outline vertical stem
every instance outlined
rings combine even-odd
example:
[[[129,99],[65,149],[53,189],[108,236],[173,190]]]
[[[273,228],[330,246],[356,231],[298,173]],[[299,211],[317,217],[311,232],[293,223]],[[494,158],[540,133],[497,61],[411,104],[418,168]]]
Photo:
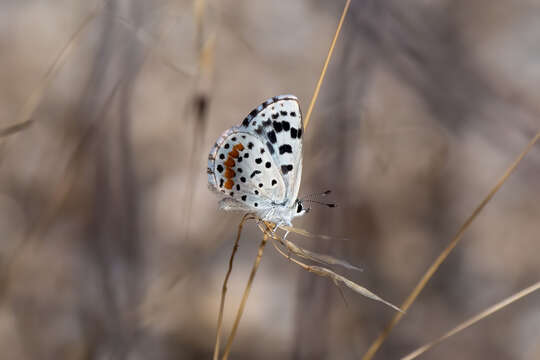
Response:
[[[328,65],[331,59],[334,49],[336,43],[339,35],[346,15],[350,4],[352,0],[347,0],[345,5],[340,19],[334,36],[328,52],[327,56],[313,95],[305,118],[304,123],[304,128],[306,129],[309,123],[312,112],[317,99],[323,81],[327,70]]]
[[[225,298],[227,290],[227,286],[228,280],[232,271],[233,262],[238,246],[243,226],[246,221],[251,218],[250,214],[246,214],[242,219],[239,225],[236,238],[230,258],[228,270],[225,277],[222,289],[220,307],[218,318],[217,331],[214,351],[213,360],[218,360],[219,355],[220,341],[220,337],[222,325],[224,306]]]
[[[255,276],[262,257],[263,251],[268,239],[268,235],[264,233],[263,239],[259,247],[256,259],[252,268],[252,270],[247,284],[239,307],[234,324],[228,339],[222,360],[227,360],[240,320],[243,313],[244,308]]]

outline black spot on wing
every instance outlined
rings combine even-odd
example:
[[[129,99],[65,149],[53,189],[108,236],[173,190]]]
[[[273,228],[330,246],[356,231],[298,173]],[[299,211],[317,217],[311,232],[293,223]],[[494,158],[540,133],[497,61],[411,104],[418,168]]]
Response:
[[[268,119],[268,120],[262,122],[262,125],[265,127],[267,127],[271,125],[272,124],[272,120]]]
[[[273,121],[273,127],[276,133],[278,133],[282,131],[282,126],[281,122],[277,121]]]
[[[273,115],[272,113],[272,118],[275,119],[277,119],[279,117],[279,113],[274,113]]]
[[[274,148],[270,142],[266,142],[267,147],[270,153],[270,154],[274,154],[275,152]]]
[[[280,113],[282,116],[286,116],[287,115],[287,111],[282,111],[284,110],[280,111]]]
[[[255,145],[251,142],[249,142],[248,145],[248,149],[250,149],[250,151],[253,147]]]
[[[293,165],[289,165],[291,164],[287,165],[282,165],[281,168],[283,174],[286,175],[288,172],[293,170]]]
[[[280,155],[284,154],[285,153],[291,153],[292,155],[292,147],[288,144],[284,144],[279,147],[279,151]]]
[[[220,164],[219,164],[216,169],[221,173],[223,170],[223,166]]]
[[[290,123],[286,121],[282,121],[282,124],[283,130],[288,131],[289,131],[290,127]]]
[[[291,137],[291,138],[295,139],[296,138],[298,133],[296,128],[292,128],[290,129]]]
[[[288,114],[292,117],[295,117],[296,115],[297,114],[293,111]]]
[[[298,136],[297,134],[298,139],[300,139],[302,135],[302,129],[298,129]]]
[[[261,158],[257,158],[256,160],[255,158],[255,162],[258,164],[261,164],[262,163],[262,159]]]
[[[258,126],[255,130],[255,131],[258,135],[262,135],[263,130],[263,126]]]
[[[275,144],[277,141],[276,134],[273,130],[267,133],[268,138],[272,144]]]
[[[252,178],[258,174],[262,173],[261,172],[260,170],[254,170],[250,176],[250,178]]]
[[[271,183],[272,185],[273,186],[277,184],[277,180],[275,179],[273,179]]]
[[[247,197],[248,196],[244,195],[240,198],[244,201],[246,201]]]
[[[271,163],[267,161],[265,164],[266,169],[267,168],[270,168],[271,167]]]

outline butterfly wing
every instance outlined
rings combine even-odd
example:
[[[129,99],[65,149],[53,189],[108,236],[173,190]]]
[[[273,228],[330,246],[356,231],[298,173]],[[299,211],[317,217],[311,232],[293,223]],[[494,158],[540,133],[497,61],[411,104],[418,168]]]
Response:
[[[267,100],[260,105],[247,115],[239,129],[244,129],[258,137],[265,146],[266,150],[272,156],[273,162],[278,170],[286,188],[285,198],[287,202],[286,206],[291,206],[297,199],[301,179],[302,165],[302,145],[303,125],[301,113],[298,100],[294,95],[280,95]]]
[[[285,200],[287,189],[279,171],[274,163],[271,155],[259,137],[252,134],[247,130],[240,127],[233,127],[222,134],[210,152],[208,164],[208,177],[210,188],[227,196],[221,201],[220,205],[223,209],[232,210],[262,211],[273,207],[277,203],[281,203]]]

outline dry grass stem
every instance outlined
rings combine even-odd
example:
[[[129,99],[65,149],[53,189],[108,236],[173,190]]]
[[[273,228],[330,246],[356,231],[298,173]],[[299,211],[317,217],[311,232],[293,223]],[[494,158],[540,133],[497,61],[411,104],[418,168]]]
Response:
[[[237,250],[243,227],[246,221],[254,217],[250,214],[246,214],[242,219],[238,227],[237,235],[230,258],[229,262],[229,266],[223,283],[218,319],[216,338],[213,359],[218,360],[219,356],[220,341],[220,337],[222,325],[224,306],[227,289],[228,280],[232,271],[233,263],[235,255]]]
[[[287,254],[279,247],[278,242],[298,256],[303,256],[295,253],[295,248],[289,248],[281,238],[276,236],[271,236],[273,246],[274,246],[279,253],[287,259],[293,262],[305,270],[312,273],[325,277],[330,278],[339,289],[339,285],[342,284],[359,294],[369,298],[383,303],[397,311],[403,311],[396,306],[378,296],[372,292],[365,288],[348,279],[343,276],[336,273],[329,269],[323,267],[308,265],[294,258]]]
[[[360,268],[355,266],[344,260],[338,259],[332,256],[323,254],[316,253],[300,247],[292,242],[282,238],[279,238],[281,243],[290,251],[298,256],[321,264],[326,265],[338,265],[351,270],[364,271]]]
[[[439,267],[444,261],[459,242],[463,236],[466,230],[476,218],[487,204],[502,186],[508,178],[515,170],[518,165],[538,140],[540,137],[540,132],[538,132],[516,159],[505,172],[488,194],[475,209],[458,231],[452,240],[448,245],[436,259],[426,272],[402,305],[403,311],[407,311]],[[397,313],[379,336],[372,344],[364,356],[362,360],[368,360],[372,358],[385,340],[393,328],[401,319],[404,313]]]
[[[228,359],[231,347],[234,340],[235,335],[247,301],[253,281],[260,263],[263,253],[263,251],[268,239],[268,235],[265,233],[262,240],[258,250],[257,256],[254,263],[248,282],[244,291],[242,299],[239,307],[237,313],[233,326],[226,345],[222,359],[224,360]]]
[[[332,41],[322,70],[313,95],[306,115],[304,121],[304,129],[307,129],[314,106],[318,97],[319,92],[327,70],[328,65],[330,61],[338,38],[345,18],[349,8],[351,0],[347,0],[345,5],[340,19],[334,36]]]
[[[2,129],[0,129],[0,138],[13,134],[26,129],[33,123],[33,119],[28,119],[25,121],[19,122],[6,127]]]
[[[317,234],[313,234],[303,229],[299,228],[291,227],[284,225],[280,225],[280,228],[284,229],[284,230],[298,234],[308,238],[319,238],[325,240],[335,240],[346,241],[350,240],[350,239],[342,237],[336,237],[325,235]]]
[[[526,288],[500,302],[490,307],[462,323],[439,338],[428,343],[402,358],[402,360],[412,360],[425,352],[437,344],[480,321],[516,301],[532,293],[540,288],[540,282],[538,282],[533,285]]]

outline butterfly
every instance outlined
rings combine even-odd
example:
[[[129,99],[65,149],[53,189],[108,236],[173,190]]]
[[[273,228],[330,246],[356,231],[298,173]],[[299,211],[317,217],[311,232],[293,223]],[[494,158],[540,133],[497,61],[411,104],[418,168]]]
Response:
[[[220,209],[245,211],[253,213],[261,219],[275,224],[292,226],[291,222],[293,218],[304,215],[308,211],[302,204],[298,197],[302,171],[302,147],[303,123],[298,99],[293,95],[281,95],[270,98],[249,113],[238,126],[234,126],[224,132],[218,139],[209,154],[207,172],[210,189],[225,196],[219,203]]]

